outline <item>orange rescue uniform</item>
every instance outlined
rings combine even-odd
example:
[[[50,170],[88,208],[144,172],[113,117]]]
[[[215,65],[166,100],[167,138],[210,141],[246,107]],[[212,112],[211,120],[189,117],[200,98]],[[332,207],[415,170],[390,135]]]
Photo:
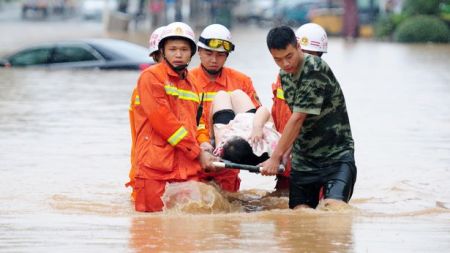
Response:
[[[170,68],[166,62],[151,66],[141,73],[137,86],[137,91],[139,95],[139,105],[135,105],[134,124],[136,135],[136,141],[134,155],[136,169],[134,189],[136,193],[135,206],[136,211],[162,211],[163,203],[161,199],[166,183],[193,180],[198,180],[198,173],[202,170],[198,158],[201,151],[199,144],[209,140],[208,132],[203,121],[197,126],[196,117],[199,104],[199,95],[200,91],[190,73],[185,72],[186,78],[182,79],[177,73]]]
[[[292,114],[289,107],[285,101],[284,96],[284,92],[281,85],[280,76],[278,75],[276,82],[272,84],[273,100],[272,110],[271,111],[274,122],[275,127],[278,132],[282,133],[287,122]],[[289,160],[284,173],[277,175],[277,180],[275,188],[278,190],[289,190],[289,177],[291,169],[291,161]]]
[[[136,196],[136,192],[134,190],[136,169],[135,160],[135,148],[136,138],[135,117],[134,115],[136,110],[135,108],[140,105],[140,98],[137,91],[137,87],[136,86],[133,90],[130,102],[129,111],[129,118],[131,134],[131,153],[130,158],[131,162],[131,166],[129,174],[129,180],[130,181],[125,184],[126,187],[130,186],[132,187],[131,200],[135,201]]]
[[[223,67],[221,72],[215,80],[211,80],[207,72],[200,66],[199,66],[191,70],[203,92],[203,113],[204,113],[207,126],[211,126],[212,122],[210,122],[212,115],[210,115],[211,105],[215,95],[219,91],[224,91],[231,92],[238,89],[243,90],[251,99],[256,108],[260,107],[260,102],[251,80],[249,77],[242,73],[227,67]],[[207,173],[201,171],[200,176],[201,180],[206,181],[214,180],[223,190],[234,192],[238,191],[240,186],[239,170],[228,169],[218,172]]]

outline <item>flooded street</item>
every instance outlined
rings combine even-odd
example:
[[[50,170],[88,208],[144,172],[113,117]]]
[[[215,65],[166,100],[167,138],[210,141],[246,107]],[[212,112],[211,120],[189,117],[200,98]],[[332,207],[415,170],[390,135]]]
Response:
[[[0,252],[316,252],[450,252],[450,71],[450,45],[408,45],[362,40],[351,44],[339,38],[329,40],[329,53],[323,57],[332,68],[344,91],[355,143],[358,175],[350,210],[330,210],[293,211],[285,208],[286,198],[260,199],[263,195],[274,188],[274,178],[241,172],[243,194],[255,198],[256,212],[233,211],[229,213],[203,214],[171,212],[151,214],[135,212],[129,197],[130,190],[124,187],[129,172],[130,134],[128,119],[128,106],[131,92],[140,73],[132,71],[54,71],[31,69],[0,69]],[[122,37],[146,45],[147,35],[133,33],[128,36],[104,33],[100,24],[93,23],[59,22],[48,24],[41,22],[0,22],[0,55],[34,42],[83,37]],[[226,64],[251,76],[264,106],[271,107],[271,85],[278,71],[266,47],[265,38],[268,30],[252,27],[234,27],[233,34],[237,47]],[[199,63],[195,55],[191,67]]]

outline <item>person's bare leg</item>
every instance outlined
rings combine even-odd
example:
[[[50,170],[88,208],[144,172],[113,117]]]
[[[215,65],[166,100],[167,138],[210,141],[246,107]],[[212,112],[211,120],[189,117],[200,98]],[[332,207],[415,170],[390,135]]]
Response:
[[[212,102],[210,117],[210,122],[212,122],[212,118],[214,114],[215,113],[219,111],[229,109],[229,110],[233,110],[231,99],[230,95],[226,92],[224,91],[219,91],[215,96]],[[222,132],[222,131],[225,126],[224,124],[217,123],[212,125],[214,126],[211,128],[213,131],[215,141],[216,145],[221,140]]]
[[[223,91],[219,91],[215,96],[212,102],[212,107],[211,105],[212,110],[210,115],[213,115],[215,112],[227,109],[233,110],[233,107],[231,97],[227,92]]]
[[[241,90],[236,90],[232,92],[231,92],[230,96],[233,110],[236,114],[239,113],[243,113],[249,111],[247,110],[255,109],[255,107],[251,100],[247,94]]]

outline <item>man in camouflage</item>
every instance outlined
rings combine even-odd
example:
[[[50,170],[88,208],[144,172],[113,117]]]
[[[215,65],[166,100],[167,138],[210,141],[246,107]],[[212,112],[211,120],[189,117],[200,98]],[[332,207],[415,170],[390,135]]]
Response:
[[[262,175],[271,175],[275,174],[283,156],[292,147],[292,168],[290,179],[289,208],[295,208],[308,207],[317,208],[320,189],[324,188],[324,206],[339,206],[346,203],[350,200],[356,178],[356,168],[354,158],[354,145],[344,97],[339,84],[329,66],[319,57],[303,54],[299,47],[294,33],[291,28],[284,26],[271,29],[267,37],[267,45],[274,60],[280,68],[280,76],[285,99],[292,113],[285,127],[280,140],[270,159],[263,164]]]

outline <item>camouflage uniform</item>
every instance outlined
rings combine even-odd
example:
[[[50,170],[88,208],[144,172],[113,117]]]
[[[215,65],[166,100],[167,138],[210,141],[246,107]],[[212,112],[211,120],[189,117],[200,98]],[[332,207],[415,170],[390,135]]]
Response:
[[[299,74],[295,75],[289,74],[281,70],[280,72],[282,87],[284,91],[285,99],[292,112],[300,112],[308,114],[302,126],[300,134],[294,142],[292,162],[292,169],[298,171],[318,171],[322,168],[338,162],[345,162],[353,160],[354,144],[351,132],[344,96],[339,84],[328,65],[321,58],[305,54],[303,64],[300,68]]]

